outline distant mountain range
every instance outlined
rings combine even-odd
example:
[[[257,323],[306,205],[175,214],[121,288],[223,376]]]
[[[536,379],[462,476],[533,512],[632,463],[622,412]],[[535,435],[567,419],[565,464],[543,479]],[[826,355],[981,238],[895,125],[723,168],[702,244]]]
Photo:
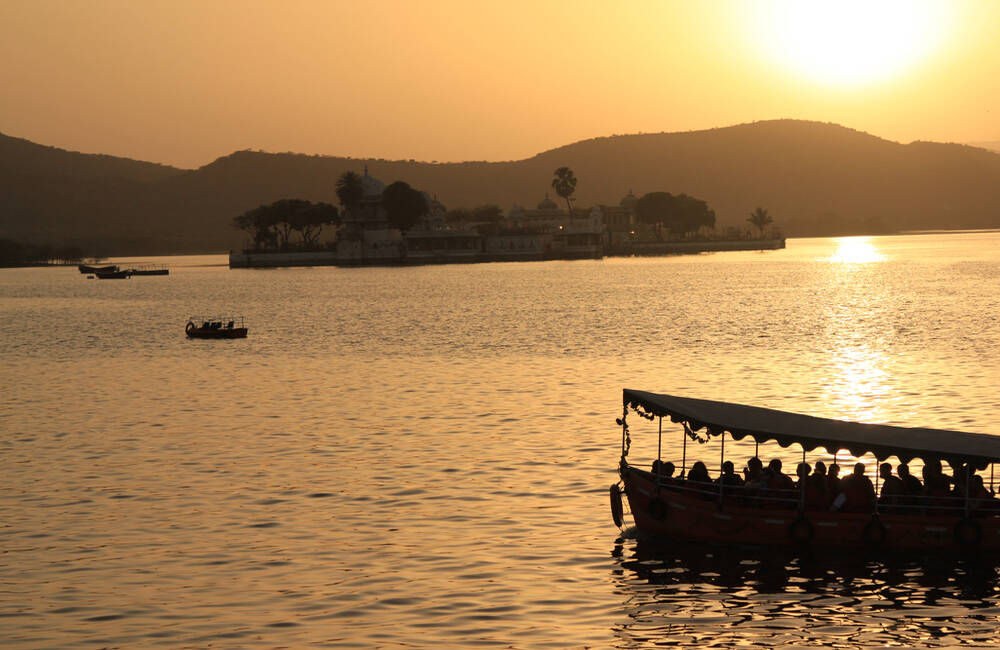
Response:
[[[512,205],[533,206],[545,196],[556,167],[570,166],[579,180],[575,205],[616,204],[631,190],[638,196],[651,191],[683,192],[705,200],[717,212],[719,225],[742,225],[754,207],[765,206],[788,235],[840,235],[914,230],[1000,227],[1000,154],[975,146],[926,142],[896,143],[838,125],[794,120],[775,120],[693,132],[611,136],[577,142],[520,161],[435,163],[238,151],[193,171],[110,156],[71,152],[0,134],[0,236],[33,243],[74,244],[111,255],[228,250],[239,247],[246,236],[230,226],[233,217],[255,206],[287,197],[336,203],[335,180],[344,171],[368,172],[387,184],[400,179],[435,196],[449,208],[496,202],[507,211]]]

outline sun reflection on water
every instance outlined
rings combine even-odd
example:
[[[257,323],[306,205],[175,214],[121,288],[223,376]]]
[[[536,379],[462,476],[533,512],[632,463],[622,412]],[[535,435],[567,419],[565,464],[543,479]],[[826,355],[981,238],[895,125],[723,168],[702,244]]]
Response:
[[[852,264],[862,264],[885,261],[887,257],[872,244],[869,237],[858,236],[856,237],[846,237],[834,238],[838,246],[832,255],[824,260],[832,262]]]

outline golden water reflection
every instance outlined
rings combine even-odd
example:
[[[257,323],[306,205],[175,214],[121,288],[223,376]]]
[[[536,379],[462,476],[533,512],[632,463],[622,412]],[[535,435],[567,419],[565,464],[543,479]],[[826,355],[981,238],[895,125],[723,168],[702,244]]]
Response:
[[[851,264],[861,264],[885,261],[888,257],[870,242],[871,238],[866,236],[857,236],[853,237],[842,237],[833,239],[837,244],[837,248],[834,252],[826,261]]]

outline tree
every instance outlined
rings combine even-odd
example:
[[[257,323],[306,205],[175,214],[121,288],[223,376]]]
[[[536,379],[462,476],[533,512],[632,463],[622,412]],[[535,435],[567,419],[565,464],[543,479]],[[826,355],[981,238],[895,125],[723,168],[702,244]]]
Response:
[[[767,210],[758,206],[750,215],[747,221],[757,228],[759,229],[761,236],[763,239],[765,227],[773,223],[773,217],[769,215]]]
[[[346,171],[338,179],[336,183],[336,193],[341,205],[345,212],[351,211],[359,206],[364,196],[364,189],[361,176],[352,171]]]
[[[483,221],[493,223],[497,223],[503,219],[503,211],[501,207],[495,204],[483,204],[473,209],[472,213],[474,221]]]
[[[567,203],[567,207],[571,224],[573,220],[571,197],[574,192],[578,181],[569,167],[561,167],[554,171],[555,178],[552,181],[551,186],[559,196],[565,199]]]
[[[428,211],[429,207],[428,202],[423,193],[411,187],[403,181],[396,181],[385,188],[382,197],[382,203],[387,215],[388,220],[391,226],[398,229],[404,234],[416,224]]]
[[[651,192],[638,199],[635,208],[637,216],[641,222],[655,225],[658,224],[666,227],[674,234],[682,235],[696,231],[702,227],[714,227],[716,218],[715,212],[709,208],[705,201],[682,193],[676,196],[666,192]]]
[[[302,242],[305,247],[315,247],[324,226],[329,225],[340,225],[340,216],[336,206],[322,202],[312,203],[305,201],[297,210],[290,214],[288,218],[292,223],[293,228],[299,232],[302,238]]]

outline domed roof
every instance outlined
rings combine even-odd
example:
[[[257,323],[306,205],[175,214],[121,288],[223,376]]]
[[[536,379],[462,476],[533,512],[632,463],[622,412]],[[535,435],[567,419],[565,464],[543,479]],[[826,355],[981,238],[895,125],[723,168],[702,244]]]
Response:
[[[621,200],[620,205],[621,207],[630,208],[634,208],[638,200],[632,192],[630,187],[628,194]]]
[[[546,193],[545,198],[537,205],[537,209],[542,210],[552,210],[559,209],[555,202],[550,199],[548,193]]]
[[[364,198],[380,198],[383,192],[385,185],[379,180],[369,175],[367,165],[365,165],[364,174],[361,178],[361,182],[364,192]]]

